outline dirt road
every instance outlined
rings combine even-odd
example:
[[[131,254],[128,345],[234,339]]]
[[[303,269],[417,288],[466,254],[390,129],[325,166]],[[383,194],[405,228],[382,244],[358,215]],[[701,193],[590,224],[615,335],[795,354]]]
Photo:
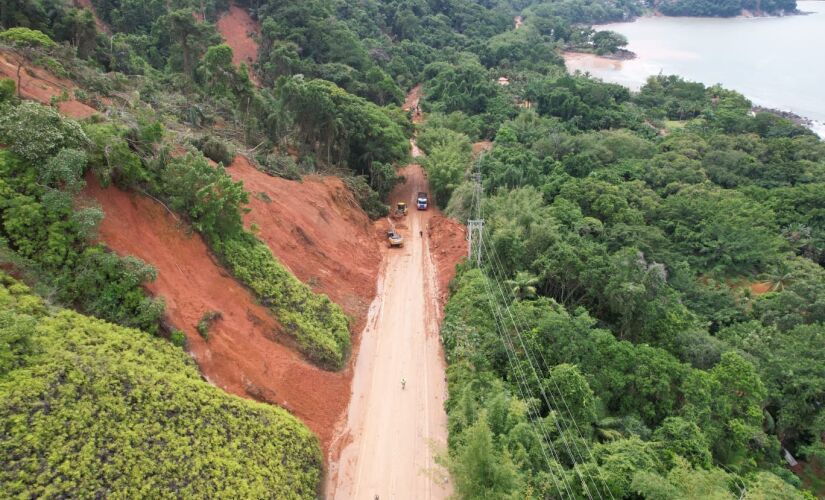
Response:
[[[439,499],[448,497],[452,489],[444,470],[435,464],[434,455],[446,450],[447,420],[443,405],[446,397],[445,364],[438,333],[439,313],[436,268],[429,247],[427,223],[437,212],[434,208],[422,212],[415,209],[414,197],[418,191],[428,191],[428,184],[419,165],[409,165],[402,172],[407,182],[398,188],[390,198],[390,202],[406,201],[411,208],[408,216],[396,223],[405,241],[403,249],[387,249],[385,273],[372,307],[355,364],[351,400],[345,428],[339,436],[342,448],[338,463],[330,463],[326,491],[328,499],[374,499],[376,494],[382,499]],[[402,380],[406,380],[406,387],[402,389]]]

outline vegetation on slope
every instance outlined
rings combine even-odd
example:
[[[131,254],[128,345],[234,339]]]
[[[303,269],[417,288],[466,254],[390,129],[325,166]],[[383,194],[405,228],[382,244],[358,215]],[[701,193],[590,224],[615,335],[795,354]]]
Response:
[[[450,364],[450,417],[452,464],[457,475],[479,473],[467,463],[485,460],[504,468],[501,481],[487,490],[518,495],[562,495],[565,479],[578,497],[582,483],[609,489],[615,497],[643,496],[694,497],[697,482],[727,495],[772,491],[782,497],[801,495],[790,488],[800,482],[782,466],[781,447],[815,462],[822,455],[824,367],[821,345],[825,322],[821,306],[825,291],[822,226],[813,207],[825,204],[820,180],[825,172],[825,145],[809,131],[769,114],[749,115],[750,104],[738,94],[669,77],[653,77],[638,95],[622,94],[621,104],[587,102],[594,96],[609,96],[614,87],[574,76],[546,80],[550,95],[562,88],[563,104],[522,111],[497,130],[493,149],[473,164],[484,178],[485,272],[467,271],[458,279],[442,333]],[[470,217],[473,186],[439,174],[451,161],[431,165],[435,190],[454,191],[447,206],[457,217]],[[461,149],[465,136],[440,132],[443,142],[428,140],[430,150]],[[463,131],[468,120],[435,119]],[[751,293],[753,283],[767,284],[767,294]],[[665,120],[683,120],[680,128],[665,130]],[[475,475],[463,481],[467,486],[484,481]],[[453,163],[470,165],[468,152]],[[471,448],[486,440],[492,443],[482,451]],[[626,129],[601,129],[610,123],[622,124]],[[544,460],[548,449],[559,455]],[[508,353],[507,338],[517,347]],[[508,308],[519,321],[510,323]],[[473,497],[473,488],[460,493]]]
[[[228,496],[298,498],[315,498],[320,478],[321,456],[317,439],[301,423],[281,409],[230,396],[202,380],[192,360],[180,348],[138,332],[64,310],[51,310],[24,286],[5,275],[0,276],[0,450],[5,462],[0,475],[0,489],[10,496],[151,496],[160,492],[187,497]]]
[[[74,289],[56,279],[81,269],[52,248],[89,248],[75,209],[54,212],[39,209],[90,169],[104,181],[153,194],[189,220],[222,259],[284,319],[306,354],[327,367],[341,366],[349,347],[344,315],[291,278],[240,224],[247,193],[201,155],[225,163],[233,149],[251,149],[266,171],[295,178],[324,168],[354,176],[361,200],[375,215],[383,212],[376,200],[394,184],[393,164],[405,160],[410,123],[398,108],[404,89],[425,81],[422,107],[429,118],[419,137],[438,202],[463,219],[471,215],[473,187],[465,175],[475,167],[483,174],[485,238],[497,258],[485,268],[460,274],[442,334],[450,360],[450,462],[460,497],[584,497],[597,488],[616,497],[795,497],[799,481],[782,465],[781,448],[815,464],[823,459],[823,314],[825,235],[821,214],[825,154],[822,142],[804,129],[767,113],[749,116],[750,103],[736,93],[668,77],[652,78],[640,93],[565,72],[557,52],[564,47],[603,53],[620,49],[623,38],[582,25],[631,18],[652,4],[634,0],[492,1],[453,0],[438,2],[315,0],[306,2],[240,1],[262,25],[260,59],[253,65],[264,88],[255,88],[244,65],[237,69],[212,24],[225,2],[94,0],[93,4],[115,36],[98,33],[89,13],[47,0],[1,11],[3,28],[21,27],[0,38],[1,43],[84,87],[76,98],[98,105],[110,101],[112,123],[85,123],[82,131],[89,143],[68,128],[41,144],[43,161],[32,157],[15,120],[6,120],[4,183],[25,199],[4,207],[3,252],[20,262],[48,255],[48,262],[23,267],[46,275],[52,290]],[[138,284],[152,275],[115,262],[109,272],[124,284],[97,298],[95,273],[69,302],[76,308],[127,324],[145,299]],[[753,2],[659,1],[659,8],[706,15],[733,15]],[[509,307],[520,317],[525,344],[509,354],[500,337],[508,326],[490,312]],[[494,148],[474,163],[470,143],[494,139]],[[492,299],[483,274],[494,273],[506,292]],[[526,354],[545,357],[542,369],[527,378]],[[544,397],[551,387],[573,404],[570,412]],[[761,1],[762,11],[789,9],[791,2]],[[10,101],[14,86],[4,81],[0,95]]]
[[[781,14],[797,12],[797,0],[663,0],[650,2],[662,13],[671,16],[731,17],[741,15],[743,10],[763,14]]]

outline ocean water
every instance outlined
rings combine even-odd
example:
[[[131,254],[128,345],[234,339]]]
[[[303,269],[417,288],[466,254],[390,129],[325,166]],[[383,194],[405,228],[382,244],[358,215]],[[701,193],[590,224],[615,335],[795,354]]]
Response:
[[[757,105],[789,111],[814,121],[812,128],[825,138],[825,1],[798,1],[799,10],[811,14],[779,17],[735,18],[724,19],[704,18],[644,17],[633,22],[602,25],[597,27],[623,33],[629,40],[628,49],[637,54],[636,60],[614,61],[588,55],[568,54],[566,58],[569,69],[587,72],[606,81],[622,84],[634,89],[641,87],[649,76],[657,74],[677,74],[687,79],[711,85],[718,83],[742,93]]]

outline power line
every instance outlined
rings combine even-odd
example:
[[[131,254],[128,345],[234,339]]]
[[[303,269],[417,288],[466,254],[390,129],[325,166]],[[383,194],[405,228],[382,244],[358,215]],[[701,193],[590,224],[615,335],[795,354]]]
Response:
[[[598,488],[598,484],[586,470],[583,475],[580,468],[575,466],[579,463],[583,464],[586,463],[583,455],[573,441],[572,448],[566,434],[569,430],[569,426],[565,422],[565,418],[563,414],[561,419],[555,419],[555,424],[564,445],[565,449],[573,464],[574,472],[580,477],[584,489],[589,498],[592,498],[588,485],[588,478],[596,488],[596,494],[603,499],[602,493]],[[513,330],[518,338],[526,360],[534,376],[541,396],[547,407],[551,410],[558,408],[561,415],[561,407],[553,395],[552,391],[550,391],[550,397],[547,396],[542,381],[534,364],[530,353],[522,337],[514,315],[506,301],[506,298],[500,284],[497,279],[495,281],[497,285],[506,310],[513,326]],[[570,411],[568,406],[568,413],[572,421],[575,421]],[[485,246],[485,249],[488,255],[492,255],[489,248]],[[563,396],[559,389],[559,396],[563,401]],[[579,437],[584,441],[586,446],[586,442],[579,432]],[[553,404],[549,403],[552,398]],[[609,489],[604,487],[609,493]]]
[[[524,352],[545,403],[549,409],[557,408],[562,410],[551,390],[550,397],[553,401],[553,405],[551,405],[544,390],[544,386],[525,343],[522,337],[517,324],[516,317],[511,310],[501,284],[498,279],[496,268],[500,270],[498,274],[503,278],[505,274],[494,247],[489,248],[486,241],[479,239],[480,246],[485,249],[494,274],[494,278],[505,307],[509,315],[520,344]],[[577,423],[555,379],[550,378],[553,383],[566,411],[575,428],[576,435],[583,442],[592,462],[596,463],[592,452]],[[567,428],[563,431],[557,419],[556,424],[565,447],[589,497],[590,493],[584,478],[575,466],[577,461],[575,456],[570,449],[565,432],[570,432],[570,426],[565,424],[563,417],[560,423]],[[473,208],[477,218],[481,218],[481,197],[483,192],[481,188],[481,172],[474,172],[472,176],[474,182],[473,201]],[[612,499],[613,495],[599,471],[599,478],[602,482],[602,488]],[[573,448],[576,452],[581,463],[585,463],[584,455],[574,441]],[[539,348],[539,354],[544,365],[544,370],[549,373],[549,367]],[[597,494],[602,497],[598,483],[591,477]],[[480,253],[476,264],[480,267]],[[518,321],[521,326],[525,326],[522,321]]]
[[[516,386],[526,406],[531,418],[536,424],[541,434],[542,445],[540,447],[556,487],[562,492],[559,482],[553,474],[553,468],[544,448],[545,444],[549,448],[557,467],[561,481],[569,498],[574,498],[559,459],[559,455],[552,443],[549,435],[537,410],[528,403],[527,391],[529,391],[529,386],[523,373],[517,362],[514,346],[511,341],[505,339],[504,319],[492,291],[492,287],[488,276],[484,275],[484,281],[488,299],[498,335],[505,349],[508,361],[516,378]]]

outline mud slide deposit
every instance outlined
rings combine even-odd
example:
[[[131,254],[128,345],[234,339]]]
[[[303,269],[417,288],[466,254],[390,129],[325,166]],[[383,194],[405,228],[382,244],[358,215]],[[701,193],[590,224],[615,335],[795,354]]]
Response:
[[[332,373],[321,370],[306,362],[294,351],[279,342],[283,335],[280,325],[267,309],[257,304],[253,296],[216,263],[200,236],[192,234],[159,204],[145,197],[124,192],[115,188],[102,189],[91,177],[85,193],[101,205],[106,214],[99,230],[101,241],[120,254],[137,256],[157,268],[158,280],[148,286],[150,292],[166,299],[168,321],[185,332],[190,352],[206,378],[211,382],[229,392],[282,406],[296,415],[318,435],[324,448],[328,448],[336,422],[346,407],[349,394],[349,376],[345,373]],[[208,341],[198,335],[195,326],[206,311],[219,311],[222,316],[211,328]]]

